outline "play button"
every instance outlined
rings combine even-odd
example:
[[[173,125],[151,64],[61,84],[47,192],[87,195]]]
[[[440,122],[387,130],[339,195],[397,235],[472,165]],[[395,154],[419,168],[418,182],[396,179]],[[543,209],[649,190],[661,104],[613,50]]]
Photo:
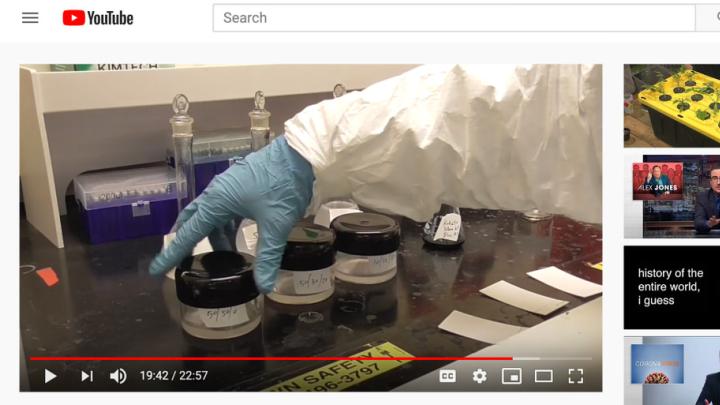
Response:
[[[84,10],[64,10],[62,18],[63,24],[69,26],[80,26],[85,24],[86,15]]]
[[[46,369],[45,368],[44,381],[46,383],[47,383],[53,380],[57,377],[57,375],[50,371]]]

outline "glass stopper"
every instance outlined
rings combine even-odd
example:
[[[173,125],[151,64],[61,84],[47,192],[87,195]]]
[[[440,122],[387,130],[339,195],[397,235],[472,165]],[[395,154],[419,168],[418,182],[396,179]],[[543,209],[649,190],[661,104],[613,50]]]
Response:
[[[263,92],[261,91],[256,91],[254,98],[255,108],[257,110],[264,110],[265,108],[265,97]]]
[[[173,111],[177,115],[187,115],[189,108],[189,101],[187,97],[183,94],[177,94],[174,98],[172,104]]]
[[[333,91],[334,98],[337,98],[342,96],[346,94],[347,91],[344,85],[340,83],[339,83],[334,86]]]

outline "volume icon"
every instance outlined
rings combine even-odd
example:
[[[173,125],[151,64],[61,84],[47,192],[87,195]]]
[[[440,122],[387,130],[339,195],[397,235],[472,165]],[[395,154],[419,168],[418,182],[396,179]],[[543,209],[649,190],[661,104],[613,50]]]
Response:
[[[115,372],[110,373],[110,379],[114,381],[119,384],[121,384],[125,383],[127,376],[127,375],[124,369],[120,368],[113,371]]]

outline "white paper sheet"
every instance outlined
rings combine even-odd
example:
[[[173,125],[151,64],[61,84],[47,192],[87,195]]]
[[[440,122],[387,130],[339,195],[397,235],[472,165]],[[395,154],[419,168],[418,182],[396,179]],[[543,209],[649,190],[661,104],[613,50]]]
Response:
[[[258,228],[255,221],[246,218],[241,221],[238,229],[235,242],[237,251],[239,252],[248,254],[252,256],[256,256],[256,248],[259,240],[258,235]]]
[[[194,248],[192,254],[194,256],[205,253],[212,252],[213,250],[212,246],[208,238],[206,237],[199,242]],[[174,239],[176,234],[174,232],[164,235],[163,248],[167,247]]]
[[[498,282],[479,291],[492,298],[510,305],[535,313],[542,315],[547,315],[568,304],[568,301],[559,300],[529,291],[504,281]]]
[[[591,282],[570,274],[556,267],[553,266],[533,271],[526,273],[531,277],[539,281],[552,287],[573,295],[584,298],[601,293],[602,291],[602,285]]]
[[[254,253],[256,249],[258,238],[258,232],[257,223],[252,224],[241,228],[246,245],[249,250]]]
[[[505,339],[526,329],[527,328],[523,327],[497,322],[474,316],[455,310],[447,316],[439,326],[440,329],[462,336],[472,339],[493,344],[496,344]]]

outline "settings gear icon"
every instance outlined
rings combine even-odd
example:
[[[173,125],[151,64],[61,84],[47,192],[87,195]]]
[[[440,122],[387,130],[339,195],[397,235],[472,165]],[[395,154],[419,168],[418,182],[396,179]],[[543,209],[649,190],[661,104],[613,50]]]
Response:
[[[479,384],[481,384],[487,380],[487,373],[484,369],[478,369],[473,372],[473,380]]]

